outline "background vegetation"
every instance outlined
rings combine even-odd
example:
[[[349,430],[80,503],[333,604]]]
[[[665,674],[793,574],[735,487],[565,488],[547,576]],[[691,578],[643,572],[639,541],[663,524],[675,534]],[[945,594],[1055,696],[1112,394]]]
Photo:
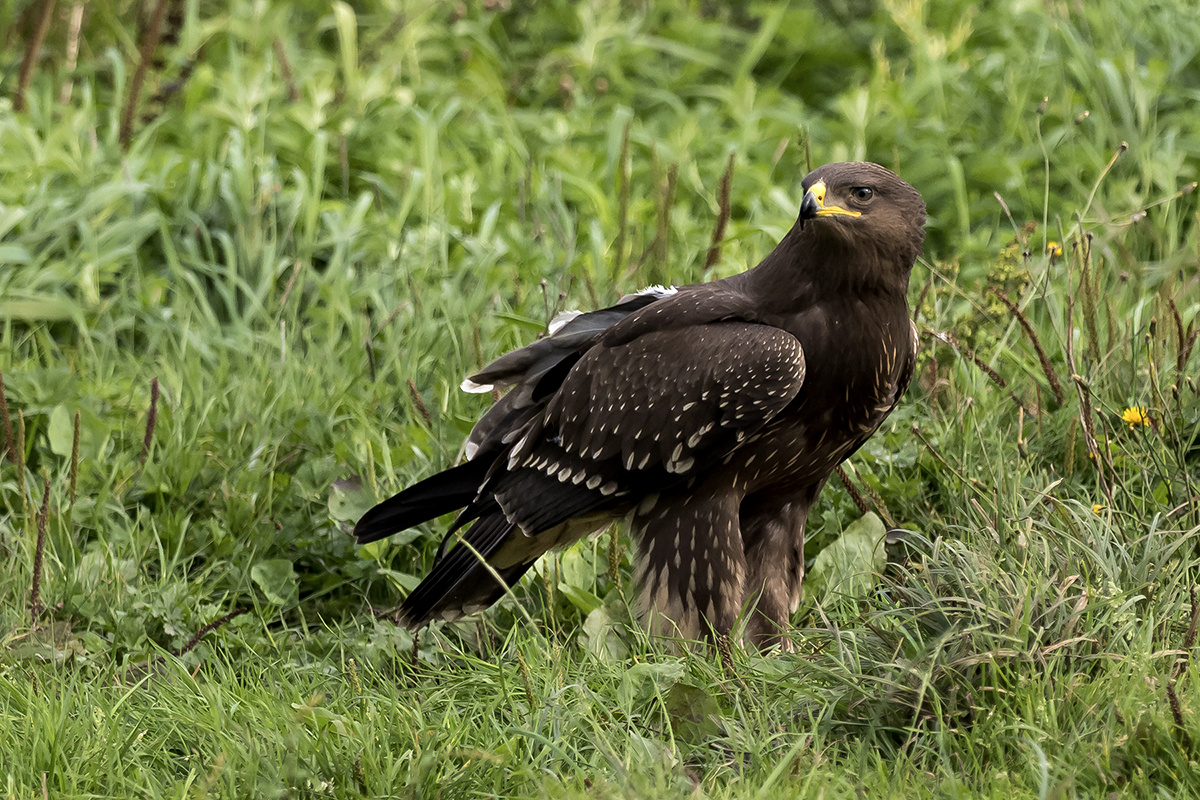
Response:
[[[0,6],[0,371],[3,375],[0,477],[0,793],[10,796],[494,796],[937,797],[1194,796],[1200,730],[1195,645],[1200,529],[1197,368],[1200,13],[1190,1],[828,0],[810,3],[321,1],[18,0]],[[919,379],[882,431],[847,466],[847,483],[829,486],[815,520],[812,553],[823,577],[796,618],[795,655],[733,653],[731,670],[707,649],[677,651],[645,640],[627,619],[628,551],[604,537],[547,560],[491,614],[412,637],[374,614],[394,606],[428,566],[439,525],[358,549],[344,531],[365,505],[458,458],[461,439],[487,400],[456,391],[462,374],[539,333],[555,308],[601,304],[649,282],[693,283],[749,267],[791,226],[807,166],[852,157],[888,164],[921,190],[930,208],[928,249],[911,282],[922,345]]]

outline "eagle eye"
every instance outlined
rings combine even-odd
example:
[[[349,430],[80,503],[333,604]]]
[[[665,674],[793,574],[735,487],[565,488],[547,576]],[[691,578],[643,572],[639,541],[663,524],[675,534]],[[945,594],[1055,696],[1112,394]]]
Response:
[[[870,187],[862,186],[857,187],[853,187],[850,193],[852,198],[860,203],[865,203],[869,201],[873,198],[873,191]]]

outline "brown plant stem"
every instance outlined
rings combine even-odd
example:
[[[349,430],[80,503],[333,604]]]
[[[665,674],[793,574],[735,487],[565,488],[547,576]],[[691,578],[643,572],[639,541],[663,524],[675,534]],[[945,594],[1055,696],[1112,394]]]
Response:
[[[0,421],[3,427],[4,437],[4,447],[0,451],[0,455],[7,455],[12,461],[17,462],[15,443],[2,371],[0,373]]]
[[[186,644],[172,653],[175,657],[179,657],[193,650],[206,635],[222,627],[233,619],[249,612],[250,608],[239,608],[222,616],[200,628]]]
[[[407,383],[411,396],[420,415],[428,428],[432,426],[432,417],[417,388],[412,378],[408,378]]]
[[[623,273],[625,258],[626,241],[628,230],[628,211],[630,188],[630,176],[629,155],[630,135],[632,120],[627,120],[623,129],[621,146],[617,164],[618,218],[618,230],[617,237],[614,247],[614,268],[613,277],[615,281],[619,281]]]
[[[81,429],[81,412],[77,409],[74,416],[72,447],[69,469],[68,492],[68,505],[73,506],[76,498],[78,481],[79,453]]]
[[[1065,397],[1057,376],[1044,350],[1036,333],[1018,306],[996,287],[991,287],[991,292],[1007,307],[1026,333],[1034,347],[1044,372],[1054,393],[1057,402],[1060,407],[1065,404]]]
[[[148,456],[152,442],[157,420],[157,407],[159,399],[160,391],[159,383],[157,377],[152,379],[151,388],[151,397],[149,410],[146,425],[144,439],[139,459],[139,462],[144,464]]]
[[[127,148],[131,139],[139,98],[146,74],[158,44],[169,4],[167,0],[157,0],[151,19],[143,35],[139,56],[139,62],[132,79],[129,92],[122,116],[119,134],[121,146]]]
[[[273,41],[273,49],[280,66],[280,71],[285,83],[290,101],[295,102],[300,99],[300,94],[294,79],[294,74],[283,43],[279,37],[275,37]]]
[[[50,482],[49,473],[44,471],[44,479],[43,496],[40,511],[37,518],[37,530],[30,598],[30,626],[32,630],[36,625],[40,607],[41,578],[43,562],[45,537],[48,518],[49,506]]]
[[[836,472],[844,486],[850,495],[861,515],[866,515],[869,509],[866,503],[856,487],[852,482],[842,466],[839,464],[836,468]]]
[[[25,95],[42,46],[49,28],[56,0],[43,0],[39,19],[33,37],[28,41],[20,69],[17,86],[13,99],[13,110],[17,112],[23,112],[26,107]]]
[[[963,345],[954,335],[947,332],[940,332],[926,327],[923,331],[955,349],[962,355],[970,360],[997,386],[1005,391],[1019,408],[1023,408],[1022,402],[1008,387],[1007,381],[985,362],[977,356],[975,352]]]
[[[60,89],[59,103],[65,105],[70,101],[73,90],[73,76],[77,63],[84,8],[84,2],[77,2],[72,5],[68,33],[65,68],[67,76]]]
[[[711,244],[707,254],[704,267],[708,270],[720,260],[721,246],[731,213],[730,201],[731,197],[731,187],[735,164],[735,153],[730,152],[726,169],[721,179],[718,194],[718,217],[713,233]]]

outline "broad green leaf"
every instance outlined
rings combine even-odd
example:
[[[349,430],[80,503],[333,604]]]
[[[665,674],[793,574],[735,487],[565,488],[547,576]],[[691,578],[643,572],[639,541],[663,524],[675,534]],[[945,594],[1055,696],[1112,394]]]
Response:
[[[407,592],[413,591],[422,579],[418,576],[385,568],[377,568],[378,573],[388,579],[394,586]]]
[[[674,734],[676,738],[690,743],[697,744],[720,735],[722,731],[721,719],[722,714],[720,705],[714,697],[702,688],[682,681],[672,686],[664,698],[664,704],[671,721]]]
[[[29,660],[59,663],[85,655],[84,645],[72,632],[72,623],[65,621],[56,621],[47,626],[40,627],[28,634],[13,641],[9,647],[10,658],[19,661]]]
[[[602,605],[603,601],[593,593],[581,587],[576,586],[560,581],[558,588],[574,606],[586,614],[589,614]]]
[[[684,673],[684,665],[678,661],[668,661],[659,663],[645,662],[634,664],[624,673],[618,692],[618,699],[622,705],[632,705],[643,701],[657,694],[664,694],[680,680]]]
[[[25,249],[16,245],[0,245],[0,264],[27,264],[31,259],[29,252]]]
[[[67,298],[48,295],[34,295],[22,298],[0,299],[0,319],[10,318],[28,322],[44,321],[51,322],[64,321],[81,318],[81,311],[79,305]]]
[[[499,312],[495,316],[500,319],[513,323],[518,326],[535,333],[543,333],[546,329],[546,325],[544,321],[538,320],[528,317],[523,316],[510,312]]]
[[[334,482],[330,487],[328,501],[329,517],[337,522],[354,523],[367,511],[376,504],[374,495],[363,483],[359,477],[353,477]]]
[[[331,731],[343,737],[352,738],[357,737],[357,729],[354,721],[347,717],[336,713],[327,708],[306,703],[302,704],[292,703],[292,707],[300,718],[304,720],[315,732],[322,733]]]
[[[74,410],[65,405],[58,405],[51,411],[48,429],[48,437],[52,453],[68,459],[72,452],[74,433]],[[103,420],[87,409],[80,407],[80,443],[79,454],[81,460],[94,459],[99,457],[108,439],[109,431]]]
[[[615,622],[606,605],[602,605],[588,613],[582,628],[584,647],[600,660],[609,663],[623,661],[628,655],[628,649],[621,635],[621,627]]]
[[[876,514],[870,512],[848,527],[841,536],[817,555],[806,579],[805,589],[815,599],[823,604],[850,602],[866,597],[876,582],[879,573],[885,565],[885,545],[886,527]]]
[[[265,560],[254,565],[251,570],[251,577],[270,602],[280,606],[288,606],[295,602],[298,595],[298,584],[291,559],[281,559]]]

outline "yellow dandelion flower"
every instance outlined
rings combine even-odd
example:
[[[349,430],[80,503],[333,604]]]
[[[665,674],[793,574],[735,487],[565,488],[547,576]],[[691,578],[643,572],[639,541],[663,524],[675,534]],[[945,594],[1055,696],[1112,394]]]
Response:
[[[1100,514],[1105,508],[1105,506],[1100,504],[1094,504],[1092,507],[1092,512],[1095,514]]]
[[[1057,241],[1049,241],[1047,244],[1047,251],[1052,258],[1057,258],[1062,256],[1063,252],[1063,248]]]
[[[1134,429],[1138,426],[1150,426],[1150,421],[1147,408],[1143,406],[1133,406],[1125,409],[1122,415],[1122,420],[1129,425],[1130,429]]]

